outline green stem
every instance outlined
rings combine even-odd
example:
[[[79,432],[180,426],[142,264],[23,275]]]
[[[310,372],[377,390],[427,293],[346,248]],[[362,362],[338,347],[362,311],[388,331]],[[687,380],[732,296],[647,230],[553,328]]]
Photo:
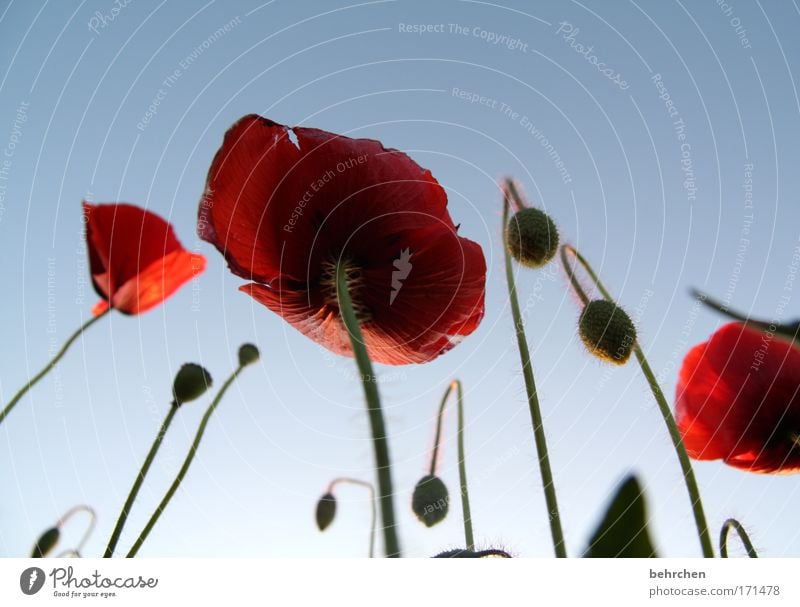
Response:
[[[389,449],[377,385],[377,378],[374,373],[354,309],[347,282],[345,262],[340,260],[336,266],[336,290],[341,316],[348,333],[364,391],[371,430],[377,470],[379,498],[381,509],[386,557],[400,557],[401,553],[396,531]]]
[[[136,477],[121,511],[104,554],[104,558],[111,558],[113,555],[132,507],[147,474],[179,407],[173,402],[170,406],[167,414],[159,430],[140,470]]]
[[[660,412],[665,423],[680,464],[691,503],[700,542],[704,558],[714,558],[713,547],[696,478],[684,444],[673,415],[661,388],[637,340],[632,347],[659,408]],[[589,300],[579,282],[567,256],[572,255],[580,264],[604,298],[614,304],[615,301],[585,258],[574,247],[564,244],[561,248],[562,264],[574,289],[585,305]]]
[[[504,197],[503,220],[505,267],[512,313],[525,384],[538,459],[543,486],[555,555],[561,559],[567,556],[554,483],[551,468],[541,412],[532,367],[531,358],[525,334],[515,283],[511,258],[505,239],[509,210],[509,196],[507,192]]]
[[[374,487],[371,483],[357,479],[346,477],[335,478],[329,485],[328,493],[333,493],[334,488],[337,484],[344,483],[361,486],[366,488],[370,491],[371,519],[370,533],[369,554],[369,558],[373,558],[376,532],[377,519],[377,515],[375,495],[375,491]]]
[[[207,409],[201,421],[192,444],[186,457],[175,479],[127,555],[126,558],[134,558],[138,552],[181,484],[192,463],[204,434],[209,420],[229,387],[235,380],[245,367],[240,365],[221,387],[214,399]]]
[[[748,554],[749,558],[758,558],[758,555],[747,533],[739,522],[735,519],[731,518],[724,522],[720,534],[720,554],[721,558],[728,558],[727,544],[727,540],[730,529],[734,529],[739,536]]]
[[[92,317],[88,320],[76,331],[70,336],[58,352],[39,373],[26,383],[14,396],[11,400],[0,413],[0,425],[2,423],[22,397],[53,368],[64,355],[72,344],[82,333],[110,311],[110,307],[100,314]]]
[[[443,421],[443,415],[448,398],[455,387],[457,393],[458,417],[458,462],[463,521],[466,545],[467,550],[474,550],[474,538],[471,517],[471,512],[466,474],[464,436],[463,386],[459,380],[454,380],[448,387],[442,399],[438,412],[434,448],[431,460],[430,475],[435,475],[441,438]]]

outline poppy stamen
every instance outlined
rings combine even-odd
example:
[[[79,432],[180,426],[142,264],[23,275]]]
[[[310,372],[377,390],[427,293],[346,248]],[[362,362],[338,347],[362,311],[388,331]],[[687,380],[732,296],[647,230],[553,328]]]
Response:
[[[328,307],[338,310],[339,306],[336,283],[337,261],[341,259],[341,265],[348,288],[351,295],[353,308],[358,319],[361,324],[367,323],[372,320],[372,309],[364,303],[363,294],[365,286],[364,274],[360,266],[349,257],[343,257],[336,255],[322,262],[322,270],[319,282],[324,302]]]

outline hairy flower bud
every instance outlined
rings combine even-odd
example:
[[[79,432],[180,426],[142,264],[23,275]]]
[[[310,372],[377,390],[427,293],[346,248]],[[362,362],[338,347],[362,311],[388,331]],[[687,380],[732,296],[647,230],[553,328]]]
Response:
[[[557,253],[559,237],[555,224],[549,216],[537,208],[526,208],[517,212],[510,220],[507,227],[506,239],[509,252],[521,264],[531,268],[540,268],[549,262]]]
[[[243,344],[239,349],[238,353],[239,365],[243,367],[254,363],[258,361],[260,356],[258,348],[255,345],[247,343],[249,344]]]
[[[605,361],[620,365],[625,364],[630,357],[636,340],[636,329],[630,317],[614,303],[606,300],[595,300],[588,303],[581,314],[579,321],[579,334],[587,349],[595,356]]]
[[[193,363],[188,363],[181,366],[174,380],[173,388],[174,404],[178,406],[198,398],[212,385],[212,378],[208,371],[201,366]]]
[[[56,526],[45,531],[38,539],[31,553],[31,558],[44,558],[51,552],[58,542],[60,538],[60,530]]]
[[[447,488],[444,483],[439,477],[432,475],[426,475],[416,485],[412,498],[412,510],[416,515],[427,527],[431,527],[440,522],[446,517],[449,507],[449,496]]]
[[[316,522],[320,531],[324,531],[333,521],[336,513],[336,497],[331,493],[325,493],[320,499],[317,504],[316,513]]]

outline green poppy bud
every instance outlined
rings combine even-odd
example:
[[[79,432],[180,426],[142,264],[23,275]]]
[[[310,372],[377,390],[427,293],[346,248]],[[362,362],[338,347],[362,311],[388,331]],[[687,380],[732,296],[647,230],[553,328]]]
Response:
[[[549,262],[555,255],[558,249],[559,236],[555,224],[549,216],[537,208],[526,208],[517,212],[508,222],[506,237],[508,249],[512,256],[521,264],[531,268],[540,268]]]
[[[630,357],[636,340],[636,329],[630,317],[614,303],[606,300],[595,300],[588,303],[581,314],[579,321],[579,334],[587,349],[595,356],[605,361],[620,365],[625,364]]]
[[[449,496],[447,488],[439,477],[432,475],[426,475],[416,485],[412,498],[412,510],[416,515],[427,527],[431,527],[442,521],[446,517],[449,507]]]
[[[258,348],[255,345],[247,343],[249,344],[243,344],[239,349],[238,353],[239,365],[243,367],[254,363],[258,361],[260,356]]]
[[[333,521],[336,513],[336,497],[331,493],[325,493],[320,499],[317,504],[316,513],[316,522],[320,531],[324,531]]]
[[[175,378],[173,386],[174,404],[178,406],[198,398],[212,385],[212,378],[208,371],[201,366],[193,363],[188,363],[181,366]]]
[[[58,542],[60,538],[60,530],[56,527],[54,527],[45,531],[38,539],[31,553],[31,558],[44,558],[51,552]]]

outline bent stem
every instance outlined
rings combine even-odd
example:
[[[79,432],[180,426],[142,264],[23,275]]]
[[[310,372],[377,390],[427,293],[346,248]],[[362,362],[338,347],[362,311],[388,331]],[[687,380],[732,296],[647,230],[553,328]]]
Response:
[[[328,487],[328,493],[332,494],[336,485],[343,483],[355,485],[367,488],[370,492],[371,518],[370,534],[369,553],[369,558],[373,558],[374,554],[374,548],[376,532],[377,517],[377,513],[374,487],[371,483],[357,479],[345,477],[341,477],[333,480]]]
[[[505,262],[505,267],[512,313],[525,384],[538,459],[543,486],[555,555],[560,558],[567,558],[560,516],[550,463],[543,423],[532,367],[531,358],[525,334],[515,283],[511,258],[506,241],[506,230],[509,212],[509,186],[504,196],[503,221],[503,239]],[[511,184],[510,179],[507,184]]]
[[[448,387],[443,397],[438,411],[436,432],[433,452],[431,460],[430,471],[431,476],[435,475],[441,438],[443,421],[443,415],[448,398],[455,388],[457,393],[458,417],[458,462],[462,511],[465,538],[467,550],[474,550],[474,540],[471,516],[471,512],[466,474],[464,436],[463,388],[460,380],[454,380]]]
[[[202,419],[188,453],[175,479],[125,558],[134,558],[138,552],[181,484],[192,463],[204,434],[209,420],[218,406],[227,390],[246,366],[241,364],[224,383],[207,409]]]
[[[386,557],[401,557],[397,536],[393,500],[393,491],[388,443],[375,374],[363,338],[348,287],[346,262],[340,260],[336,267],[336,286],[337,298],[342,319],[349,336],[365,395],[375,454],[385,549]]]
[[[673,415],[659,384],[637,339],[633,346],[634,352],[659,408],[680,463],[691,504],[704,558],[714,558],[714,553],[702,502],[695,475],[684,444]],[[573,256],[579,263],[603,297],[611,303],[616,303],[588,262],[575,248],[569,245],[562,245],[560,253],[562,263],[572,287],[585,306],[590,301],[577,278],[568,257]]]
[[[96,525],[97,517],[96,512],[90,506],[81,504],[73,507],[62,516],[55,526],[60,529],[72,518],[77,514],[81,512],[87,513],[89,517],[89,524],[80,541],[76,547],[68,551],[80,556],[86,543],[90,537]]]
[[[40,372],[31,379],[18,391],[7,405],[0,412],[0,425],[5,419],[24,395],[46,375],[58,362],[64,355],[75,340],[86,330],[109,312],[111,308],[108,308],[100,314],[93,316],[77,329],[67,340],[62,347]]]
[[[165,435],[179,407],[174,401],[170,406],[167,414],[159,430],[140,470],[131,488],[117,521],[104,554],[104,558],[111,558],[115,550],[130,512],[140,489],[147,474],[163,441]]]
[[[721,558],[728,558],[727,543],[728,534],[731,529],[735,530],[739,536],[748,554],[749,558],[758,558],[757,553],[747,533],[742,526],[736,519],[730,518],[723,523],[720,534],[720,554]]]

